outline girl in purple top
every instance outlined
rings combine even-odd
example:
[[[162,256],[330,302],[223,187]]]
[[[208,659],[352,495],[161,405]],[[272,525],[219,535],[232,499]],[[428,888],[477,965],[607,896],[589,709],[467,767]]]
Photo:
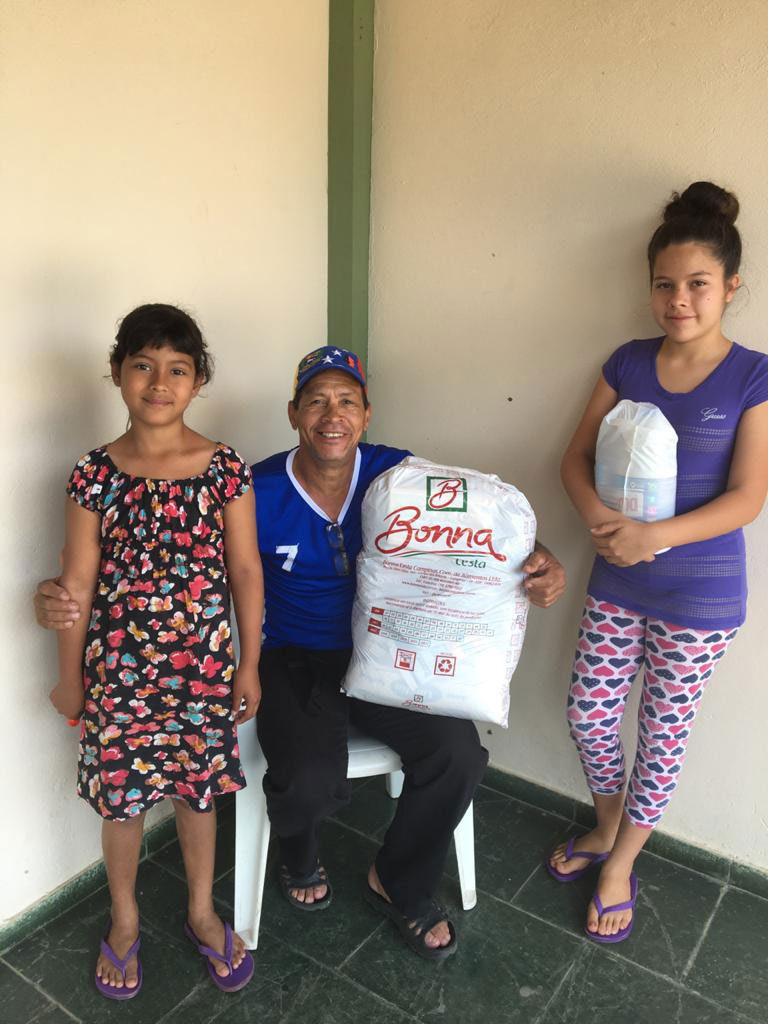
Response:
[[[708,182],[696,182],[669,203],[648,247],[652,312],[664,336],[625,343],[608,359],[562,462],[563,484],[590,531],[597,552],[581,624],[568,702],[568,720],[596,808],[597,828],[556,848],[547,865],[558,882],[574,881],[596,863],[602,863],[599,881],[587,913],[586,935],[598,942],[621,942],[632,929],[637,888],[633,864],[676,788],[690,732],[706,683],[744,620],[747,590],[743,526],[759,514],[768,489],[768,356],[743,347],[723,336],[721,318],[738,289],[741,241],[734,223],[739,209],[735,196]],[[655,403],[679,434],[676,516],[653,523],[636,522],[604,506],[594,488],[594,460],[597,435],[602,418],[622,399]],[[644,670],[636,759],[625,796],[624,758],[618,731],[632,681],[642,666]]]

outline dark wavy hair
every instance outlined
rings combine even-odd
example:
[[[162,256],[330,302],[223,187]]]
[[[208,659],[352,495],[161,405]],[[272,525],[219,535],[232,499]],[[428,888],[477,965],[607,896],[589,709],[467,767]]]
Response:
[[[199,327],[190,315],[177,307],[161,303],[150,303],[139,306],[124,317],[119,326],[114,344],[110,351],[110,364],[119,368],[126,357],[133,355],[145,348],[158,348],[167,346],[192,358],[195,366],[196,377],[206,384],[211,380],[213,373],[213,361]]]
[[[741,237],[735,224],[739,211],[739,203],[736,196],[712,182],[701,181],[690,184],[682,194],[673,193],[672,199],[664,209],[663,220],[652,236],[647,251],[650,276],[652,280],[656,260],[660,252],[670,245],[692,242],[710,247],[714,256],[723,267],[726,280],[739,272],[742,252]]]

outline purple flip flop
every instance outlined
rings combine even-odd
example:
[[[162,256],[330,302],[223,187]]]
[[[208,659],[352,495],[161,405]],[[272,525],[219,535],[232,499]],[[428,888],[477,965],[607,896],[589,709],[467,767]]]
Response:
[[[594,866],[605,861],[608,857],[610,851],[601,853],[594,853],[586,851],[574,851],[575,836],[567,841],[565,850],[566,860],[576,857],[584,859],[588,861],[587,865],[583,868],[567,873],[560,872],[549,863],[549,859],[545,860],[545,865],[551,876],[561,883],[573,882],[582,877]]]
[[[138,960],[137,983],[132,989],[125,986],[126,969],[129,960],[137,953],[141,943],[141,938],[140,934],[129,949],[124,958],[120,959],[109,944],[107,939],[111,930],[112,922],[110,917],[108,921],[104,937],[101,941],[100,947],[101,951],[117,969],[121,972],[123,980],[123,986],[119,988],[104,981],[96,975],[94,979],[96,986],[100,993],[107,998],[115,1000],[126,1000],[135,997],[142,987],[143,977],[141,964]]]
[[[237,968],[233,968],[232,962],[233,946],[233,931],[230,925],[225,922],[225,951],[223,955],[202,943],[195,934],[187,922],[184,927],[185,934],[196,947],[199,953],[206,958],[206,963],[212,982],[221,990],[227,992],[236,992],[243,988],[252,978],[254,971],[254,963],[252,955],[246,949],[243,960]],[[219,960],[227,965],[230,973],[225,976],[219,976],[209,958],[212,957]]]
[[[635,920],[635,907],[638,890],[638,882],[636,874],[632,872],[630,876],[630,883],[631,895],[628,901],[607,907],[603,907],[596,890],[593,899],[599,916],[608,913],[631,909],[633,913],[632,919],[626,927],[611,935],[601,935],[585,927],[585,932],[588,938],[595,942],[608,944],[621,942],[628,937],[633,928]]]

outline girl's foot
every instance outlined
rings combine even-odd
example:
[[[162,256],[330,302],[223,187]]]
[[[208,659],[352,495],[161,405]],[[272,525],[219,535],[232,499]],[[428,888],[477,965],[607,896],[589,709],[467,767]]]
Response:
[[[193,916],[190,912],[188,919],[189,926],[201,943],[222,954],[225,954],[225,924],[213,910],[204,915]],[[232,966],[236,970],[243,960],[246,954],[244,943],[238,934],[234,932],[233,937]],[[226,964],[217,958],[208,957],[209,961],[218,975],[223,978],[229,975],[229,970]]]
[[[630,880],[631,868],[613,867],[607,861],[601,872],[596,890],[603,907],[609,907],[628,902],[631,897],[631,885]],[[592,900],[588,906],[586,927],[588,931],[605,936],[613,935],[627,927],[632,919],[633,913],[631,909],[614,912],[607,912],[599,915],[595,904]]]
[[[570,873],[584,869],[588,862],[585,858],[578,856],[579,851],[600,854],[611,850],[615,841],[616,834],[608,835],[597,828],[574,840],[573,847],[573,854],[569,859],[566,855],[566,847],[568,843],[564,842],[556,847],[549,859],[550,866],[560,873],[566,875]]]
[[[98,957],[95,975],[106,984],[118,989],[125,988],[129,989],[135,988],[138,983],[138,955],[132,956],[126,965],[124,981],[122,972],[115,966],[102,951]],[[139,934],[138,921],[138,913],[134,916],[116,920],[113,916],[111,927],[106,938],[108,945],[112,948],[118,959],[122,960],[137,939]]]

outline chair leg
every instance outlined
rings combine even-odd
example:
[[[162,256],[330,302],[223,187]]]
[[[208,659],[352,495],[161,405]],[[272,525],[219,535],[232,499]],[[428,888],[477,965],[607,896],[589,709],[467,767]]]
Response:
[[[386,781],[387,794],[394,799],[399,798],[403,789],[404,777],[402,770],[398,770],[387,774]]]
[[[236,793],[235,884],[234,911],[234,926],[248,949],[257,949],[270,831],[270,826],[262,784],[266,762],[256,737],[255,719],[238,728],[240,755],[247,782],[246,788]]]
[[[458,868],[463,910],[473,909],[477,902],[475,868],[473,805],[471,802],[468,808],[454,832],[454,839]]]

